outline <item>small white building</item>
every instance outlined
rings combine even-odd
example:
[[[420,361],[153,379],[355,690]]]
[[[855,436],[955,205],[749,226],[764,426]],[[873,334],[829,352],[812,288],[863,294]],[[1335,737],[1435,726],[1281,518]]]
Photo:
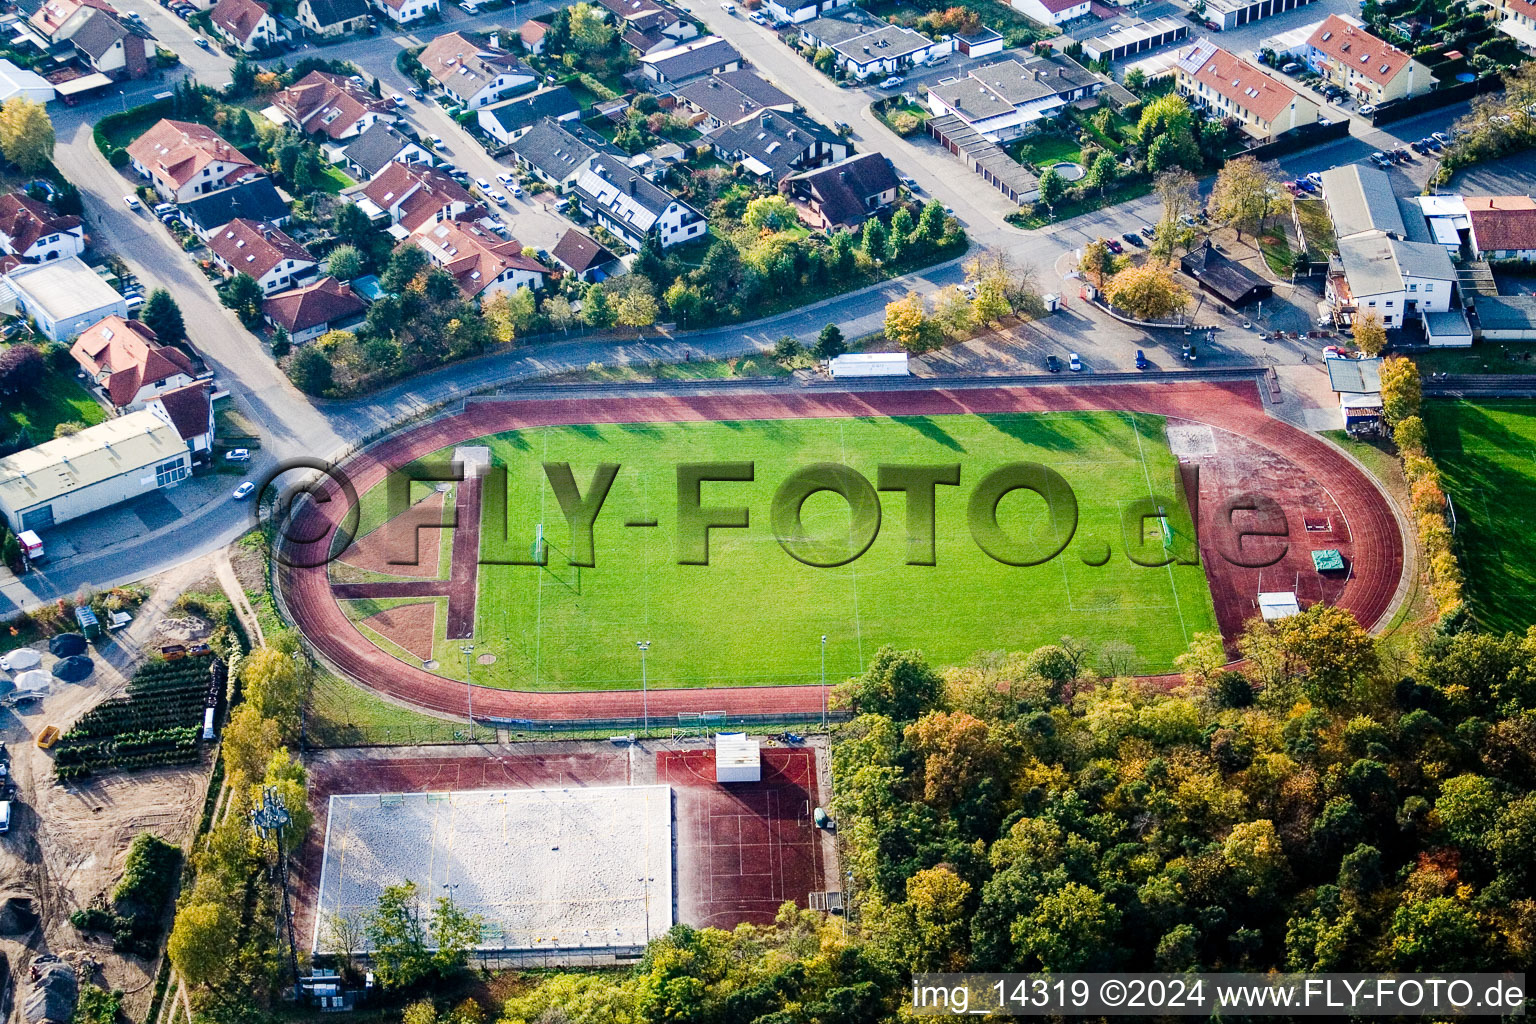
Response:
[[[759,741],[743,733],[716,733],[716,783],[761,782],[761,765]]]
[[[890,376],[910,376],[907,353],[890,353],[852,353],[834,357],[829,363],[829,373],[835,379],[861,377]]]
[[[4,276],[16,295],[18,312],[33,318],[41,332],[52,341],[61,342],[71,340],[90,326],[112,315],[126,318],[128,311],[124,298],[76,255],[38,264],[23,264],[12,269]]]
[[[1300,614],[1300,609],[1297,596],[1294,592],[1261,592],[1258,596],[1258,604],[1263,620],[1270,621],[1286,618]]]
[[[150,407],[0,459],[0,512],[13,531],[40,530],[96,512],[155,490],[173,487],[190,474],[192,455],[185,440],[162,407]]]
[[[1046,25],[1058,25],[1088,15],[1091,6],[1089,0],[1012,0],[1011,6],[1031,19]]]
[[[55,97],[54,86],[35,72],[21,68],[8,59],[0,59],[0,104],[16,95],[41,103],[51,102]]]

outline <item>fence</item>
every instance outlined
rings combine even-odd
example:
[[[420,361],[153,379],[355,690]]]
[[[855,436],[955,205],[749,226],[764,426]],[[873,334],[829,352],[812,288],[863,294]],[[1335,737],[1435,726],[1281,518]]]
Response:
[[[1471,82],[1436,89],[1422,95],[1395,100],[1379,105],[1371,116],[1373,126],[1380,126],[1463,101],[1485,92],[1497,91],[1503,88],[1502,77],[1495,73],[1484,76]]]
[[[1349,122],[1346,117],[1328,125],[1313,124],[1300,127],[1271,142],[1256,146],[1236,155],[1251,156],[1261,161],[1293,155],[1302,150],[1349,136]]]

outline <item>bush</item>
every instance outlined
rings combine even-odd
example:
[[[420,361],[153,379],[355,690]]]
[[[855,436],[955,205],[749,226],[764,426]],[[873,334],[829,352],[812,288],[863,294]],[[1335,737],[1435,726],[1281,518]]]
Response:
[[[903,137],[909,136],[919,129],[921,123],[917,116],[907,111],[902,111],[895,114],[891,119],[891,126],[896,133]]]
[[[110,165],[116,169],[121,169],[127,166],[130,161],[130,157],[126,149],[122,148],[112,148],[108,154],[108,160]]]

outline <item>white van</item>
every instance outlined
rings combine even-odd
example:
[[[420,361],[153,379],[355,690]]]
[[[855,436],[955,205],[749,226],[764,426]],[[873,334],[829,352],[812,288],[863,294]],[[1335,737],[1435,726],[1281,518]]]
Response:
[[[0,801],[0,833],[8,833],[11,820],[11,802],[7,800],[5,801]]]

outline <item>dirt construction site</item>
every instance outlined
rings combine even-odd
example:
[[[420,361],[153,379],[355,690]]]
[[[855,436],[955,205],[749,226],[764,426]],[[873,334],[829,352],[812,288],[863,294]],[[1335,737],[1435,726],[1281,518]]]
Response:
[[[81,982],[124,991],[123,1011],[132,1019],[142,1019],[152,999],[158,961],[113,951],[111,935],[82,933],[68,920],[74,911],[106,902],[121,877],[130,843],[144,831],[187,850],[207,793],[211,762],[205,754],[202,763],[102,774],[62,783],[55,780],[53,754],[36,746],[37,737],[50,725],[64,732],[101,701],[124,694],[135,667],[162,645],[206,639],[211,624],[172,607],[183,592],[219,592],[222,553],[192,562],[144,582],[145,596],[127,629],[100,638],[86,651],[95,668],[81,683],[56,680],[42,697],[0,707],[0,739],[5,745],[14,784],[9,830],[0,836],[0,952],[6,960],[0,987],[7,1008],[18,1008],[28,989],[27,967],[35,957],[49,953],[75,965]],[[41,668],[47,671],[56,660],[45,641],[29,645],[42,656]],[[242,563],[237,552],[234,567],[242,581],[260,571]]]

